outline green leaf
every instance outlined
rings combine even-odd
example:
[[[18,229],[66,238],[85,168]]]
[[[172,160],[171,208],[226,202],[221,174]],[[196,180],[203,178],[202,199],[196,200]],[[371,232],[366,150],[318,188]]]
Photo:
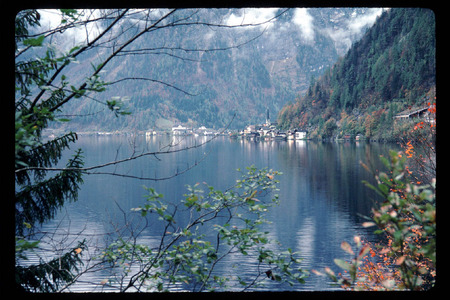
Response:
[[[244,280],[240,279],[242,278],[238,276],[237,277],[239,284],[243,285],[241,286],[246,286],[247,284]]]
[[[79,98],[85,94],[86,90],[82,89],[83,90],[79,90],[74,86],[72,84],[71,89],[73,93],[75,93],[74,97],[77,98]]]
[[[68,15],[66,16],[73,17],[77,12],[77,10],[75,9],[60,9],[60,12],[64,15]]]
[[[329,267],[325,267],[324,272],[325,270],[325,272],[332,280],[336,282],[337,280],[337,278],[335,274]]]
[[[71,54],[81,48],[80,46],[77,46],[73,47],[71,50],[70,48],[69,54]]]
[[[43,41],[45,38],[45,36],[43,35],[40,36],[36,38],[33,38],[27,39],[23,41],[23,44],[27,46],[37,47],[42,46]]]
[[[381,161],[384,165],[385,166],[388,168],[390,167],[390,162],[387,158],[382,155],[380,155],[380,159]]]
[[[370,246],[367,244],[363,246],[360,251],[358,255],[358,260],[361,260],[370,250]]]
[[[367,187],[373,190],[382,197],[383,197],[383,198],[387,196],[387,193],[382,193],[380,189],[371,184],[364,180],[362,181],[366,186]],[[381,183],[380,185],[382,185]]]
[[[22,161],[18,160],[16,160],[15,163],[22,166],[26,167],[30,166],[28,164]]]
[[[387,196],[389,192],[389,187],[387,185],[383,184],[379,184],[378,186],[378,190],[381,191],[381,194],[384,198],[386,194]]]
[[[345,270],[349,271],[351,267],[351,264],[341,259],[334,259],[335,264]]]
[[[377,225],[373,222],[363,222],[362,225],[365,229],[366,228],[375,226]]]
[[[164,219],[169,222],[173,222],[173,217],[170,215],[166,214],[165,216],[164,214]]]
[[[341,248],[348,253],[352,255],[354,255],[354,253],[349,243],[345,241],[344,240],[341,244]]]

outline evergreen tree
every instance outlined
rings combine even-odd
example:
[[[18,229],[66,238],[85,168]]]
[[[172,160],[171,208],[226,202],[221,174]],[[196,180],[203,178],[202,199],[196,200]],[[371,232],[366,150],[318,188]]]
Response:
[[[179,76],[176,66],[168,60],[160,61],[170,71],[159,79],[153,77],[125,78],[107,83],[100,79],[100,73],[109,62],[121,55],[133,55],[129,51],[140,53],[143,49],[127,47],[143,35],[167,28],[198,26],[223,26],[219,24],[199,22],[195,13],[188,10],[161,10],[159,18],[149,17],[155,11],[147,10],[141,12],[125,9],[88,11],[85,15],[83,10],[60,9],[57,13],[61,16],[60,25],[47,29],[40,28],[40,15],[38,10],[28,10],[19,12],[15,21],[15,181],[15,234],[16,238],[15,283],[16,289],[22,291],[56,292],[73,283],[84,270],[80,271],[82,255],[87,243],[81,240],[75,247],[59,252],[52,257],[31,265],[22,263],[27,259],[28,251],[38,247],[39,241],[33,240],[38,226],[52,219],[57,211],[68,202],[77,200],[78,191],[83,181],[82,176],[89,169],[104,167],[106,165],[83,167],[82,150],[76,150],[72,157],[66,162],[65,167],[60,167],[62,154],[78,138],[76,133],[70,132],[47,141],[42,132],[52,121],[61,122],[70,121],[56,117],[63,107],[73,99],[79,99],[83,103],[95,101],[112,111],[116,117],[129,114],[125,109],[120,97],[113,96],[110,100],[102,101],[94,97],[99,93],[105,91],[106,87],[127,80],[141,80],[169,87],[188,95],[189,93],[165,81],[172,76]],[[64,31],[85,26],[86,38],[83,42],[67,51],[57,50],[55,41],[59,38],[64,39],[61,35]],[[203,110],[199,108],[198,113],[204,113],[206,122],[212,123],[220,112],[213,102],[207,100],[215,97],[214,93],[208,93],[208,97],[201,95],[209,105]],[[75,71],[74,61],[91,62],[84,53],[90,51],[103,54],[98,56],[97,64],[91,63],[92,68],[81,67]],[[150,151],[127,159],[111,162],[116,164],[149,155]],[[174,115],[172,103],[157,103],[166,107],[165,112]],[[88,28],[94,22],[98,32],[90,36]],[[271,82],[264,82],[267,76],[263,75],[261,80],[267,85]],[[121,127],[124,122],[122,117],[118,122]],[[160,46],[160,50],[167,50],[165,46]],[[137,15],[142,22],[136,22]],[[239,44],[228,48],[237,48]],[[192,49],[193,53],[201,50]],[[171,24],[164,24],[167,20]],[[174,46],[173,50],[180,47]]]
[[[33,88],[44,85],[49,76],[61,65],[50,48],[43,58],[33,58],[25,60],[16,60],[15,69],[16,94],[15,117],[15,223],[16,245],[16,289],[23,291],[35,291],[54,292],[63,284],[70,282],[74,277],[73,273],[80,261],[80,250],[84,248],[84,242],[80,242],[77,247],[50,261],[25,267],[18,264],[20,259],[26,259],[25,250],[36,247],[39,243],[30,241],[34,227],[53,218],[57,210],[67,202],[76,200],[79,187],[83,183],[80,169],[83,165],[82,151],[78,149],[66,165],[66,169],[53,176],[48,176],[47,171],[58,163],[64,150],[77,139],[76,133],[71,132],[62,136],[46,142],[42,142],[42,130],[47,126],[48,122],[55,119],[53,109],[57,105],[65,98],[66,94],[63,88],[53,90],[47,99],[38,103],[31,98]],[[25,51],[22,47],[41,47],[45,37],[27,38],[29,27],[39,25],[40,15],[36,10],[21,11],[17,16],[15,24],[16,39],[15,43],[16,59]]]
[[[423,105],[423,95],[433,89],[435,84],[435,17],[432,10],[419,8],[392,8],[381,15],[373,26],[365,34],[360,41],[354,43],[345,56],[337,61],[335,65],[314,83],[310,85],[305,96],[299,99],[300,103],[307,104],[298,114],[308,112],[312,115],[321,115],[325,122],[331,118],[338,120],[340,115],[343,110],[365,122],[364,126],[369,136],[378,137],[384,134],[383,130],[384,126],[373,126],[375,118],[369,115],[368,108],[372,106],[379,110],[388,108],[391,101],[402,101],[403,107]],[[295,121],[298,115],[289,107],[281,111],[284,129],[296,127]],[[313,87],[320,85],[322,95],[330,95],[321,102],[326,105],[322,108],[312,101],[318,94],[314,92]],[[315,122],[311,122],[309,131],[313,132],[322,126],[318,123],[319,118],[314,118]],[[390,112],[388,121],[384,116],[384,124],[391,123],[394,113]],[[321,131],[325,136],[328,134]]]

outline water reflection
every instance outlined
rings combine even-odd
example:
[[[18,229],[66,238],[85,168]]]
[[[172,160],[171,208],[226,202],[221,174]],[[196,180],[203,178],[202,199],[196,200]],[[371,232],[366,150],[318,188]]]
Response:
[[[187,151],[146,156],[120,165],[114,165],[104,168],[103,172],[155,178],[170,176],[203,160],[197,167],[168,181],[141,181],[130,178],[107,175],[90,175],[85,177],[77,202],[68,205],[53,221],[46,225],[49,230],[65,218],[65,210],[70,217],[71,223],[63,223],[73,232],[83,232],[88,236],[92,234],[100,235],[113,231],[112,223],[123,223],[123,213],[144,203],[144,185],[155,188],[169,202],[178,203],[186,192],[185,185],[205,182],[217,189],[225,189],[233,185],[240,176],[236,169],[254,165],[259,168],[267,167],[284,173],[280,178],[280,205],[269,211],[267,219],[272,222],[263,229],[269,231],[272,238],[279,241],[282,248],[300,252],[305,269],[323,269],[326,265],[335,269],[333,259],[346,256],[339,246],[343,240],[351,241],[354,235],[362,235],[371,240],[377,239],[370,231],[361,227],[361,216],[368,215],[377,195],[362,185],[361,180],[372,180],[371,176],[360,166],[360,161],[367,163],[369,159],[377,168],[382,168],[377,157],[381,154],[385,154],[395,145],[372,144],[361,142],[327,143],[308,141],[290,141],[284,142],[268,141],[260,142],[241,140],[231,140],[226,137],[220,137],[204,146]],[[103,136],[99,137],[81,137],[74,148],[81,147],[84,152],[86,166],[101,164],[147,151],[172,150],[204,143],[203,137],[176,138],[152,136],[148,137]],[[237,272],[250,275],[257,268],[241,255],[234,255],[219,263],[217,271],[232,277]],[[143,231],[138,240],[150,245],[157,244],[163,227],[155,222]],[[98,284],[106,275],[105,271],[98,271],[75,286],[74,290],[101,288]],[[326,290],[332,287],[321,278],[311,275],[301,290]],[[268,289],[282,290],[291,288],[269,281]],[[188,217],[181,215],[180,222],[186,222]],[[99,246],[107,241],[94,240]],[[98,283],[91,287],[88,282]]]

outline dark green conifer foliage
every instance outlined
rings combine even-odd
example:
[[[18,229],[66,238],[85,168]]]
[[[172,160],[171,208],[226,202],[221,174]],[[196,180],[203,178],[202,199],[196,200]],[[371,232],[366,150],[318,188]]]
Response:
[[[319,119],[326,121],[333,117],[341,124],[346,124],[350,117],[352,125],[347,130],[347,134],[355,135],[361,133],[371,138],[396,138],[393,130],[392,119],[395,114],[411,107],[421,107],[431,100],[425,97],[435,87],[436,75],[436,51],[435,18],[433,10],[420,8],[392,8],[383,13],[359,41],[355,42],[344,57],[340,59],[316,81],[312,83],[307,94],[294,103],[286,105],[280,112],[279,123],[282,128],[299,128],[306,129],[316,137],[325,136],[329,138],[343,134],[342,129],[337,127],[333,130],[325,132],[321,129]],[[382,124],[372,127],[372,123]]]
[[[17,289],[24,292],[57,292],[59,288],[73,280],[74,276],[71,272],[78,271],[78,267],[82,262],[79,253],[85,249],[85,241],[78,243],[78,247],[69,252],[46,263],[39,264],[26,267],[22,266],[16,266],[16,277]]]
[[[15,42],[16,55],[15,74],[16,91],[15,112],[15,224],[16,246],[16,264],[15,277],[17,290],[26,291],[55,292],[59,287],[72,281],[80,263],[80,250],[85,248],[84,242],[80,242],[78,247],[55,258],[50,261],[28,266],[21,265],[19,261],[27,258],[25,250],[35,248],[40,243],[32,240],[33,229],[54,217],[55,213],[67,202],[76,200],[79,187],[82,182],[82,172],[78,169],[83,166],[82,153],[80,148],[67,163],[64,170],[57,173],[48,174],[48,169],[55,167],[61,158],[62,152],[68,148],[77,138],[76,133],[71,132],[63,136],[44,142],[41,135],[43,129],[47,127],[48,121],[54,120],[53,108],[65,97],[64,85],[60,88],[53,90],[47,98],[38,102],[33,100],[32,95],[37,86],[42,87],[48,79],[49,74],[65,61],[57,60],[51,50],[47,50],[44,58],[29,57],[17,59],[27,47],[41,47],[45,36],[34,38],[26,38],[30,27],[39,25],[40,15],[36,10],[21,11],[16,17],[15,28],[16,37]]]

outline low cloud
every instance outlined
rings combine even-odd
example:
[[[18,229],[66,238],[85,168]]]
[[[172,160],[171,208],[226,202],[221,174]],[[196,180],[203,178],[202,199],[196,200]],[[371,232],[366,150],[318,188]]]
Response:
[[[315,37],[313,21],[315,19],[308,13],[308,9],[306,8],[296,8],[294,11],[292,22],[298,26],[305,41],[309,43],[314,41],[314,35]]]
[[[246,8],[240,10],[237,14],[233,13],[229,15],[225,22],[229,26],[247,25],[254,24],[258,24],[263,23],[275,17],[279,9],[280,8]],[[268,22],[269,26],[272,24]]]
[[[368,27],[372,26],[375,22],[377,17],[382,14],[385,9],[381,8],[370,8],[366,14],[362,15],[356,15],[345,23],[343,27],[337,29],[329,28],[324,29],[323,32],[324,33],[332,38],[335,44],[340,55],[344,54],[347,50],[351,47],[352,41],[356,35],[361,35],[363,30]]]
[[[53,44],[57,44],[60,51],[67,51],[75,46],[85,42],[88,38],[90,40],[96,37],[103,29],[100,27],[99,22],[91,22],[84,26],[80,26],[68,29],[56,36]],[[56,9],[44,9],[39,11],[41,18],[40,22],[41,26],[40,32],[56,28],[61,25],[62,15],[60,11]],[[85,10],[83,14],[78,18],[81,20],[86,20],[98,18],[100,15],[100,10]]]
[[[367,14],[358,16],[353,19],[349,20],[348,27],[349,30],[354,34],[359,34],[364,27],[373,25],[376,20],[377,17],[383,12],[383,8],[374,8]]]

